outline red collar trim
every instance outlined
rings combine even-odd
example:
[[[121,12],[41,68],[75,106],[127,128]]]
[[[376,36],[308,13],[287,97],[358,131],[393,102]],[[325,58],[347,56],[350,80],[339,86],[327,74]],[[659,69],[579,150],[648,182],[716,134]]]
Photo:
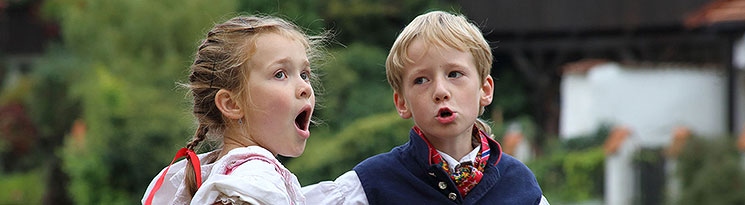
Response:
[[[436,153],[436,151],[427,138],[424,137],[424,135],[420,129],[416,125],[412,128],[416,133],[416,134],[424,140],[428,147],[428,159],[430,166],[432,163],[432,159],[433,151],[434,149]]]
[[[432,160],[433,152],[437,154],[436,149],[435,149],[424,135],[418,126],[414,126],[412,129],[416,132],[416,134],[424,140],[428,147],[428,160],[430,165],[432,164]],[[478,130],[480,134],[485,135],[487,139],[497,145],[497,148],[499,153],[497,159],[493,165],[496,166],[499,162],[501,159],[502,153],[502,149],[500,144],[496,141],[490,137],[483,131],[479,129],[474,125],[474,128]]]
[[[496,161],[493,165],[496,166],[499,162],[501,159],[502,153],[502,149],[500,144],[495,140],[490,137],[487,136],[486,138],[490,141],[497,145],[498,150],[499,154]],[[486,134],[481,131],[482,130],[478,130],[484,134]]]

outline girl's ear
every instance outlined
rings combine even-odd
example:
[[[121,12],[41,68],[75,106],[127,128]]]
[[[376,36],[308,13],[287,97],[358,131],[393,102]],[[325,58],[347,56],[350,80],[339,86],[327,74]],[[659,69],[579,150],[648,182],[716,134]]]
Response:
[[[485,106],[490,105],[493,99],[493,92],[494,86],[492,77],[489,74],[484,81],[482,86],[481,89],[480,104],[481,106]]]
[[[399,114],[403,119],[407,119],[411,117],[412,116],[411,112],[408,108],[405,100],[398,92],[394,92],[394,103]]]
[[[221,111],[222,115],[230,119],[234,119],[235,120],[243,118],[243,113],[241,107],[239,106],[237,101],[233,99],[233,93],[229,91],[224,89],[220,89],[216,94],[214,99],[216,107]]]

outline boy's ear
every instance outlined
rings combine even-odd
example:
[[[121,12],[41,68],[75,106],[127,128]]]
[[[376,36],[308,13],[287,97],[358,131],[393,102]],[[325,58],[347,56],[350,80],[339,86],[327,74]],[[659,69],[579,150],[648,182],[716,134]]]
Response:
[[[241,108],[233,98],[233,93],[225,89],[221,89],[216,93],[214,101],[217,108],[221,111],[222,115],[230,119],[234,119],[235,120],[243,118],[243,113]]]
[[[490,105],[493,99],[493,95],[494,85],[492,77],[489,75],[485,79],[481,88],[482,93],[481,91],[480,104],[481,106],[485,106]]]
[[[403,119],[407,119],[411,117],[412,115],[406,104],[405,100],[398,92],[394,92],[393,96],[394,98],[394,103],[399,114]]]

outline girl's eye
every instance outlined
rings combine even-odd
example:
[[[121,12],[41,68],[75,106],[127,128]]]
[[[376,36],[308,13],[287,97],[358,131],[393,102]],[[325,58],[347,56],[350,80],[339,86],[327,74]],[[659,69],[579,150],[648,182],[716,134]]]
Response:
[[[423,77],[419,77],[414,80],[414,84],[422,84],[429,81],[429,80]]]
[[[284,71],[279,71],[281,72],[278,72],[273,76],[277,79],[285,79],[287,77]]]
[[[457,78],[462,76],[463,74],[461,72],[455,71],[451,71],[453,72],[448,73],[448,77],[451,78]]]
[[[300,74],[301,79],[305,81],[309,81],[310,80],[309,77],[309,73],[305,71]]]

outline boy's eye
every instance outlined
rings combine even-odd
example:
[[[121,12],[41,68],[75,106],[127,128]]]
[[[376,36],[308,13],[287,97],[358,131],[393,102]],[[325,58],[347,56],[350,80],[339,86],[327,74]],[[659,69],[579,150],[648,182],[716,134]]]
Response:
[[[279,71],[281,72],[278,72],[273,76],[277,79],[285,79],[286,77],[286,75],[284,71]]]
[[[311,80],[309,78],[309,73],[307,71],[303,71],[300,75],[301,79],[305,81]]]
[[[415,84],[422,84],[429,81],[427,80],[429,79],[427,79],[423,77],[417,77],[419,78],[415,78],[414,83]]]
[[[451,78],[457,78],[462,76],[463,74],[461,72],[453,71],[449,73],[448,72],[448,77]]]

